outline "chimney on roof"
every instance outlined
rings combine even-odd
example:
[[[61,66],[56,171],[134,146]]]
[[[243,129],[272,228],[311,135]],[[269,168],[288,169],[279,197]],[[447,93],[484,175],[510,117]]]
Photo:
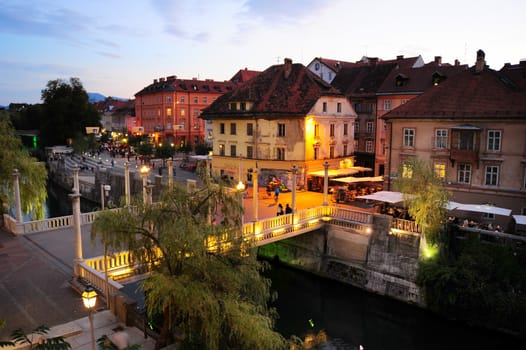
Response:
[[[155,78],[153,81],[154,84],[158,82],[157,78],[156,80]]]
[[[437,65],[441,65],[442,63],[442,57],[440,56],[436,56],[434,57],[434,61]]]
[[[485,54],[483,50],[478,50],[477,53],[477,57],[475,67],[475,73],[480,73],[484,68],[486,64],[485,59]]]
[[[460,64],[459,60],[457,59],[455,59],[454,64],[455,66],[459,66]]]
[[[395,58],[398,60],[402,60],[404,57],[404,55],[399,55]]]
[[[286,78],[287,80],[290,75],[292,70],[292,59],[288,58],[285,58],[284,61],[284,76],[285,80]]]

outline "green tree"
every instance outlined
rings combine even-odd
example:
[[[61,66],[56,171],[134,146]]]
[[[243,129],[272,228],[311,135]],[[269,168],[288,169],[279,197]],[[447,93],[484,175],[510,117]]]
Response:
[[[198,155],[208,155],[209,153],[212,149],[210,145],[205,143],[197,143],[195,146],[195,154]]]
[[[135,152],[138,154],[143,156],[146,162],[147,162],[152,155],[153,155],[154,150],[154,146],[149,140],[145,140],[141,142],[135,147]]]
[[[13,128],[9,120],[5,117],[0,119],[0,161],[0,177],[1,181],[0,200],[2,206],[14,206],[14,194],[13,173],[14,169],[18,169],[19,173],[19,182],[21,203],[23,212],[29,215],[34,219],[42,219],[44,216],[44,207],[47,196],[46,184],[47,176],[47,172],[44,164],[39,162],[34,158],[30,157],[28,152],[23,146],[21,140],[17,137]]]
[[[59,79],[48,82],[46,88],[42,91],[41,98],[43,102],[43,115],[40,124],[40,134],[43,147],[48,146],[67,144],[73,141],[76,135],[80,133],[85,134],[85,127],[92,126],[101,126],[100,121],[100,116],[93,105],[89,103],[89,98],[79,79],[77,78],[70,78],[69,83]]]
[[[152,269],[149,277],[141,284],[145,294],[148,316],[153,319],[157,315],[163,315],[156,349],[174,342],[181,342],[184,349],[254,349],[269,350],[286,348],[286,340],[278,333],[273,330],[276,312],[267,305],[273,296],[270,290],[270,281],[259,274],[267,265],[258,261],[255,252],[249,252],[239,234],[241,227],[240,214],[242,210],[236,196],[220,185],[211,185],[205,177],[203,187],[189,192],[185,187],[176,185],[173,190],[166,192],[161,202],[153,206],[138,206],[137,211],[103,212],[96,219],[92,227],[92,241],[98,239],[116,251],[126,249],[133,253],[135,264]],[[222,251],[206,249],[225,237],[229,242]],[[217,215],[223,218],[221,225],[211,224],[210,215]]]
[[[165,142],[161,145],[156,147],[155,150],[155,155],[157,158],[166,159],[172,157],[174,154],[174,149],[169,143]]]
[[[403,193],[404,197],[404,201],[407,205],[409,214],[413,217],[422,230],[423,247],[425,256],[429,257],[437,253],[440,234],[444,227],[447,216],[447,204],[449,200],[449,192],[444,188],[443,179],[436,176],[435,171],[431,163],[426,162],[416,158],[411,158],[402,163],[398,173],[399,175],[394,184],[395,189]]]
[[[32,331],[32,334],[28,335],[24,330],[20,329],[15,330],[11,336],[13,341],[0,341],[0,347],[11,347],[24,344],[29,345],[29,349],[40,350],[64,350],[71,349],[71,345],[61,336],[48,338],[47,335],[50,329],[48,326],[40,326]]]

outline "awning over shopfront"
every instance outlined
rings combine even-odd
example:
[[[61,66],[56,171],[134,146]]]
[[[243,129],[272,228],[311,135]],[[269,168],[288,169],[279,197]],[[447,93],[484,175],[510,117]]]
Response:
[[[365,171],[373,171],[371,170],[373,169],[364,167],[357,166],[355,167],[346,168],[334,169],[329,169],[328,171],[328,175],[330,178],[337,177],[342,177],[349,176]],[[317,171],[309,172],[308,175],[322,177],[326,176],[325,175],[325,170],[321,170]]]
[[[352,177],[346,177],[333,179],[333,181],[337,182],[348,183],[367,182],[382,182],[383,180],[383,176],[369,177],[354,177],[350,176]]]

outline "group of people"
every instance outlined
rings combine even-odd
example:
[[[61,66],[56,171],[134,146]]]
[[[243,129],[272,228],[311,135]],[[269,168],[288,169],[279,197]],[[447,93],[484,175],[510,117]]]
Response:
[[[278,216],[286,214],[290,214],[292,213],[292,209],[287,202],[285,210],[285,212],[281,203],[279,203],[278,206],[277,212],[277,216]]]

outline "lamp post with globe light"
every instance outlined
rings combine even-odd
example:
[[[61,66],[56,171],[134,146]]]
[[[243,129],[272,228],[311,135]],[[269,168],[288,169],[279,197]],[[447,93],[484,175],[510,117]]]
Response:
[[[147,182],[148,176],[150,169],[147,165],[143,165],[140,169],[140,175],[142,179],[143,191],[143,203],[145,206],[148,201],[147,186]]]
[[[89,283],[85,290],[82,294],[82,300],[85,307],[88,311],[88,317],[90,325],[91,343],[91,350],[95,350],[95,340],[93,322],[93,316],[92,312],[95,307],[97,299],[97,293]]]

